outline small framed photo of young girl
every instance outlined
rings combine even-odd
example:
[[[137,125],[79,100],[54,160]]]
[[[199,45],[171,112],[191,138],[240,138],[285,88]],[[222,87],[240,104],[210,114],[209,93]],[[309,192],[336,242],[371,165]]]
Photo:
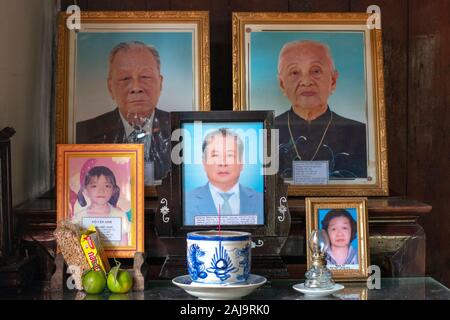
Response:
[[[102,242],[103,247],[108,257],[123,258],[132,258],[136,252],[144,252],[144,195],[143,144],[110,144],[68,145],[58,144],[57,149],[57,220],[68,220],[80,226],[81,229],[88,229],[91,225],[95,226]]]
[[[333,278],[339,281],[351,281],[366,280],[368,276],[369,257],[368,248],[368,225],[367,198],[306,198],[305,202],[306,206],[306,235],[308,240],[312,231],[324,229],[329,239],[329,245],[326,251],[326,260],[327,266],[332,272]],[[307,263],[309,268],[311,264],[311,253],[309,249],[307,251]]]

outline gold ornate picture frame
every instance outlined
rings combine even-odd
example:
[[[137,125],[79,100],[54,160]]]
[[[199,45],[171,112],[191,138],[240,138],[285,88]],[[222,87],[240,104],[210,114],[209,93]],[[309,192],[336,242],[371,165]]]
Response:
[[[368,270],[370,263],[370,256],[368,250],[369,244],[367,198],[360,197],[356,198],[305,198],[306,210],[306,239],[309,239],[310,234],[314,230],[324,229],[329,237],[330,241],[330,245],[327,251],[327,267],[331,270],[333,277],[336,281],[365,281],[369,275]],[[311,252],[307,249],[307,267],[310,268],[311,264]]]
[[[205,11],[139,11],[123,12],[81,12],[81,29],[77,31],[67,29],[66,24],[69,15],[64,12],[59,16],[56,100],[56,143],[118,143],[127,142],[128,132],[122,123],[125,116],[121,111],[122,121],[119,117],[120,104],[110,85],[113,52],[123,43],[127,44],[138,41],[146,46],[153,46],[159,55],[158,67],[161,78],[159,87],[160,93],[157,98],[156,110],[167,111],[210,111],[210,70],[209,13]],[[171,125],[167,115],[154,115],[152,131],[155,139],[155,130],[163,132]],[[147,195],[156,196],[155,186],[160,184],[161,177],[157,175],[145,183]],[[157,142],[153,145],[161,144],[170,145],[170,133],[168,142]],[[145,172],[147,176],[147,166]]]
[[[91,224],[95,226],[102,242],[106,255],[111,258],[133,258],[136,252],[144,252],[144,194],[143,171],[143,144],[81,144],[75,145],[57,144],[57,221],[67,220],[87,230]]]
[[[381,29],[369,29],[367,25],[369,14],[363,13],[269,13],[239,12],[233,14],[233,100],[234,110],[275,110],[275,127],[280,129],[280,173],[289,185],[289,195],[306,196],[365,196],[388,195],[388,179],[385,102],[384,96],[383,55]],[[314,140],[302,131],[296,131],[297,124],[291,100],[280,86],[281,72],[278,65],[280,52],[285,45],[296,41],[309,41],[318,42],[328,48],[334,68],[338,75],[335,80],[335,88],[327,98],[328,110],[322,115],[329,125],[320,130],[321,134]],[[298,170],[292,164],[292,160],[300,160],[308,166],[312,162],[325,161],[327,166],[320,169],[329,171],[328,180],[317,183],[313,180],[303,182],[293,177]],[[339,129],[333,130],[334,124],[337,129],[342,121],[352,129],[340,135]],[[330,140],[333,136],[339,138],[337,149]],[[309,155],[306,151],[310,146],[312,151]]]

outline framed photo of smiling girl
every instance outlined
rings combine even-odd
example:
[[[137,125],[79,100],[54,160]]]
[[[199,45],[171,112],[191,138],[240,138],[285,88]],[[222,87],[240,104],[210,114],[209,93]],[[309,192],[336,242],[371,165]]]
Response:
[[[87,230],[91,225],[95,226],[108,258],[132,258],[136,252],[144,252],[144,200],[143,165],[143,144],[131,144],[67,145],[57,144],[57,220],[67,220],[77,225],[83,230]]]
[[[275,110],[275,128],[279,130],[279,147],[280,173],[289,185],[289,195],[323,196],[388,195],[387,155],[385,125],[383,63],[381,30],[368,27],[369,14],[363,13],[233,13],[233,99],[235,110]]]
[[[329,240],[329,245],[326,254],[326,258],[327,266],[332,272],[334,279],[342,281],[349,281],[366,280],[368,276],[369,257],[368,246],[369,237],[368,232],[367,198],[306,198],[306,239],[308,239],[312,231],[321,229],[325,230]],[[308,250],[307,260],[308,268],[311,266],[311,255]]]

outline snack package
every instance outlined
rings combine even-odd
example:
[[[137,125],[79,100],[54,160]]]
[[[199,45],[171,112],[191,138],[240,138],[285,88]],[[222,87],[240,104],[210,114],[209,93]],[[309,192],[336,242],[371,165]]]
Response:
[[[63,220],[58,222],[57,228],[54,232],[58,247],[58,252],[61,252],[68,267],[73,276],[75,286],[78,290],[82,290],[82,274],[90,269],[90,268],[79,242],[80,236],[79,227],[67,220]]]
[[[106,274],[110,271],[110,266],[101,244],[99,234],[98,234],[94,225],[91,225],[89,228],[81,233],[80,243],[88,263],[91,268],[97,271],[102,270]]]

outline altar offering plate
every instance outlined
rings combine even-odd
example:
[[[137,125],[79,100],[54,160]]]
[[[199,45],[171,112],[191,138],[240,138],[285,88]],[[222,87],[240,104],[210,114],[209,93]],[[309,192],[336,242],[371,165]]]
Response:
[[[262,276],[250,274],[245,282],[225,284],[211,284],[199,283],[192,281],[190,275],[179,276],[173,279],[172,283],[186,291],[189,294],[204,300],[228,300],[239,299],[250,294],[256,289],[266,283],[267,279]]]
[[[330,295],[344,289],[344,286],[340,284],[335,284],[330,288],[326,289],[318,288],[311,288],[305,287],[305,283],[301,283],[299,284],[295,284],[292,288],[304,294],[309,297],[322,297]]]

